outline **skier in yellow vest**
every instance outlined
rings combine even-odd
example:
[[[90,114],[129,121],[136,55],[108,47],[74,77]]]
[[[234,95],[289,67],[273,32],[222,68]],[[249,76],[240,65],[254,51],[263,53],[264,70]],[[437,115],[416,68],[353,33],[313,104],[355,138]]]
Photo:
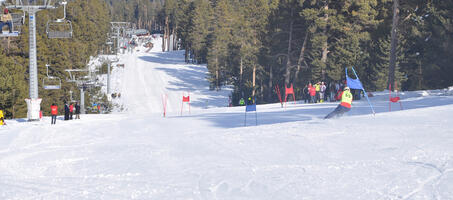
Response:
[[[6,123],[4,121],[4,115],[2,110],[0,110],[0,125],[6,125]]]
[[[344,90],[341,95],[341,102],[334,111],[328,114],[324,119],[329,119],[335,117],[339,117],[343,115],[345,113],[349,111],[350,111],[353,98],[351,92],[350,93],[350,88],[346,86],[344,89]]]

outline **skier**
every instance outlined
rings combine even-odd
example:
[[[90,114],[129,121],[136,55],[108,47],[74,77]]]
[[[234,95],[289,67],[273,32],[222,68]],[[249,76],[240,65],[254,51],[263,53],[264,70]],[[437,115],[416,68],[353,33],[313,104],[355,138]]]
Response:
[[[334,111],[333,111],[327,115],[324,119],[329,119],[335,117],[339,117],[343,115],[345,113],[349,111],[350,111],[353,98],[351,92],[350,93],[350,88],[346,86],[343,91],[341,95],[341,102]]]
[[[51,106],[51,124],[56,124],[56,120],[58,112],[58,107],[54,102]]]
[[[6,125],[6,123],[4,121],[4,117],[3,110],[0,110],[0,125]]]
[[[70,112],[69,116],[70,115],[69,119],[72,120],[73,118],[73,114],[74,108],[73,103],[70,103],[69,108],[69,114]]]
[[[75,107],[75,112],[76,116],[75,119],[80,119],[80,106],[77,101]]]
[[[64,120],[69,120],[69,112],[70,112],[68,103],[66,102],[64,102],[65,106],[64,107],[64,112],[65,116],[64,114]]]

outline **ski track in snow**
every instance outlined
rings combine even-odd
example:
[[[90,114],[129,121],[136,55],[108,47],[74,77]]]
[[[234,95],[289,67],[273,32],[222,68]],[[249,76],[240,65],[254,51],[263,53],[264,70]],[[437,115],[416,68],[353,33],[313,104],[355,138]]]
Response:
[[[373,116],[366,100],[354,101],[353,108],[349,114],[341,119],[321,120],[325,115],[336,107],[337,103],[314,104],[290,103],[283,110],[279,104],[258,105],[258,126],[254,126],[254,113],[248,113],[248,126],[244,128],[244,107],[226,108],[229,90],[209,91],[209,85],[205,79],[207,70],[204,66],[184,64],[182,51],[160,53],[158,48],[147,54],[141,49],[137,52],[120,55],[120,62],[126,64],[124,69],[114,68],[112,76],[121,80],[112,80],[113,91],[122,93],[120,98],[114,100],[125,107],[126,111],[105,115],[81,115],[82,120],[64,121],[59,118],[56,125],[50,126],[50,117],[45,117],[42,122],[27,123],[20,119],[7,121],[8,125],[0,128],[0,199],[179,199],[210,200],[216,199],[237,200],[348,199],[453,199],[453,94],[440,90],[407,92],[401,93],[404,110],[400,111],[397,104],[392,105],[392,112],[388,112],[388,92],[376,92],[371,100],[378,114]],[[180,117],[182,93],[190,89],[193,110],[191,116],[186,112]],[[162,118],[162,94],[168,94],[168,118]]]

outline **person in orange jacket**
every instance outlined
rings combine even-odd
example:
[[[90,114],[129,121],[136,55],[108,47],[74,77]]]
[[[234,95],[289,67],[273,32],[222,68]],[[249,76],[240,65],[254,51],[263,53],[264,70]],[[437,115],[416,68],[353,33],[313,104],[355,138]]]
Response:
[[[58,107],[54,102],[51,106],[51,124],[56,124],[56,120],[58,113]]]
[[[353,97],[350,91],[350,88],[346,86],[344,89],[344,90],[341,95],[341,102],[334,111],[333,111],[327,115],[324,119],[329,119],[335,117],[339,117],[350,110],[352,106],[351,106],[353,99]]]
[[[69,112],[70,116],[69,119],[72,120],[73,119],[74,107],[72,102],[69,106]]]

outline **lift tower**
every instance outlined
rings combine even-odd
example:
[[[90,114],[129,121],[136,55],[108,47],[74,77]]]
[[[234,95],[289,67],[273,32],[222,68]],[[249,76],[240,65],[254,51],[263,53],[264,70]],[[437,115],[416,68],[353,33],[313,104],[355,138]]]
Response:
[[[29,121],[34,121],[40,119],[40,104],[42,99],[38,97],[38,82],[37,59],[36,34],[36,13],[42,10],[49,9],[54,9],[55,7],[51,5],[52,0],[26,0],[25,3],[20,0],[15,0],[14,2],[6,6],[9,9],[17,9],[22,11],[28,13],[29,17],[29,99],[26,99],[28,112],[27,113],[27,117]]]

